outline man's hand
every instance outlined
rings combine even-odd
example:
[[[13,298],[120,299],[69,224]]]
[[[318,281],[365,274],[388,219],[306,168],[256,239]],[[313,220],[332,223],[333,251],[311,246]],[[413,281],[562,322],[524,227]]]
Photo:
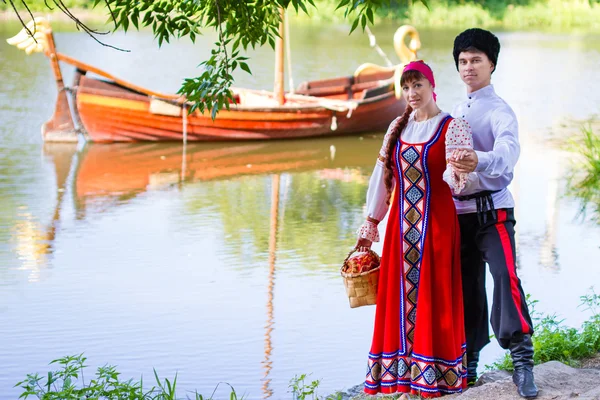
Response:
[[[475,171],[478,164],[478,157],[475,151],[471,149],[457,149],[453,151],[448,163],[450,163],[454,169],[455,173],[469,173]]]

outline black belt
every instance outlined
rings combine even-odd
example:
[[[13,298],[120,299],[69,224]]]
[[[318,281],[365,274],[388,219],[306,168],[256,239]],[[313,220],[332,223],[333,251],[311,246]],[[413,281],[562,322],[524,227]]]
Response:
[[[500,190],[493,191],[483,191],[468,195],[462,196],[453,196],[453,198],[459,201],[466,201],[476,199],[478,223],[485,224],[487,220],[487,212],[491,212],[494,220],[497,219],[497,216],[492,196],[492,194],[500,192]]]

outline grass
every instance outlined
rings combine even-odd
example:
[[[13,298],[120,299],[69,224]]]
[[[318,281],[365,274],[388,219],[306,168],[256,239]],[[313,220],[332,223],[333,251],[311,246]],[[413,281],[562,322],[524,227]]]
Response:
[[[61,358],[53,361],[49,364],[59,366],[58,370],[48,372],[42,376],[38,374],[28,374],[26,378],[14,386],[23,389],[19,399],[36,398],[42,400],[78,400],[82,399],[113,400],[121,399],[134,400],[176,400],[182,398],[177,396],[177,376],[172,380],[166,379],[162,380],[154,369],[154,385],[146,388],[142,380],[122,380],[115,367],[110,365],[97,368],[96,374],[87,383],[84,374],[86,358],[81,354]],[[320,384],[320,380],[307,381],[308,375],[303,374],[290,380],[289,388],[294,400],[340,400],[343,396],[339,392],[323,398],[316,393]],[[205,397],[197,392],[185,399],[202,400],[212,400],[219,385],[214,390],[210,397]],[[230,384],[222,383],[230,387],[229,400],[242,400]]]
[[[338,392],[338,393],[324,397],[322,397],[317,394],[317,390],[320,384],[320,380],[314,380],[309,383],[305,382],[309,375],[305,374],[299,375],[290,380],[289,388],[292,394],[294,400],[342,400],[342,394]]]
[[[570,149],[581,156],[572,167],[567,182],[568,194],[581,200],[582,205],[580,214],[583,216],[590,214],[590,218],[595,222],[600,224],[600,135],[596,134],[592,131],[591,127],[583,128],[583,135],[570,141]]]
[[[114,366],[99,367],[95,375],[90,380],[86,382],[84,373],[86,358],[82,355],[68,356],[53,361],[49,364],[61,366],[59,370],[47,372],[43,377],[38,374],[28,374],[26,379],[16,384],[15,387],[20,387],[23,391],[18,399],[36,398],[42,400],[76,400],[85,399],[108,400],[126,399],[131,400],[178,400],[176,389],[177,385],[177,375],[172,381],[168,379],[162,380],[154,370],[155,386],[145,387],[142,380],[138,381],[132,379],[125,381],[120,379],[120,374]],[[212,400],[214,392],[208,399],[195,391],[193,400]],[[237,400],[238,396],[232,386],[229,400]]]
[[[600,352],[600,296],[591,289],[588,294],[580,297],[582,307],[592,312],[592,316],[578,329],[566,326],[563,321],[556,314],[548,315],[541,315],[534,309],[538,301],[532,300],[527,296],[531,316],[534,322],[534,333],[533,337],[534,351],[534,365],[552,361],[558,361],[573,367],[580,367],[583,361],[596,355]],[[513,370],[512,360],[508,351],[501,359],[491,365],[486,366],[487,370],[499,369],[509,371]]]

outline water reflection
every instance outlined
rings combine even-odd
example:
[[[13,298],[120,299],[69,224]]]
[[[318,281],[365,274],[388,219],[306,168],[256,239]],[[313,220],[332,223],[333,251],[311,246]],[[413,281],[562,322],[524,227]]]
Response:
[[[51,225],[47,230],[36,220],[30,212],[23,210],[18,215],[19,219],[16,222],[11,232],[12,240],[16,253],[21,264],[18,270],[24,270],[29,272],[28,277],[29,282],[39,282],[41,270],[45,268],[47,264],[47,259],[52,250],[52,243],[55,233],[54,225]]]
[[[372,168],[372,159],[380,144],[381,136],[371,136],[367,141],[360,138],[340,138],[308,141],[247,143],[243,144],[187,144],[187,152],[182,152],[182,145],[177,143],[156,144],[152,143],[134,144],[88,145],[81,150],[71,149],[75,164],[72,179],[74,202],[80,218],[84,218],[91,207],[106,208],[110,203],[116,206],[126,203],[142,193],[177,185],[187,185],[199,182],[233,180],[246,176],[258,176],[276,173],[316,171],[316,176],[322,179],[365,184],[365,168]],[[60,183],[65,180],[70,169],[65,166],[72,161],[68,154],[64,154],[64,144],[45,143],[44,154],[50,157],[56,168],[57,179]],[[336,158],[331,158],[331,147],[336,148]],[[358,141],[365,145],[360,149],[355,148]]]
[[[263,362],[264,373],[262,390],[265,399],[269,398],[273,395],[273,391],[270,387],[271,379],[269,379],[269,374],[272,368],[271,354],[273,349],[272,346],[272,334],[274,323],[274,309],[273,305],[275,280],[275,267],[277,243],[277,233],[279,214],[279,206],[280,200],[279,196],[280,190],[280,175],[273,175],[271,186],[272,190],[271,201],[270,229],[269,240],[269,263],[268,286],[267,293],[268,297],[267,306],[267,319],[265,327],[265,358]]]
[[[41,271],[47,267],[50,258],[55,249],[54,242],[57,233],[60,227],[61,213],[68,184],[67,179],[69,175],[75,148],[72,144],[55,144],[51,152],[47,156],[53,159],[56,176],[56,200],[50,223],[44,224],[24,205],[17,207],[18,212],[14,221],[14,225],[11,230],[11,241],[21,266],[17,269],[28,271],[28,282],[36,282],[40,280]]]
[[[268,206],[264,199],[267,186],[262,177],[272,174],[287,173],[285,193],[293,193],[293,197],[286,194],[284,205],[287,209],[285,216],[296,228],[293,234],[282,234],[280,245],[282,249],[316,257],[315,268],[332,261],[329,249],[311,249],[310,240],[319,231],[323,240],[336,241],[347,227],[361,217],[354,212],[363,205],[368,177],[372,169],[373,159],[381,143],[381,135],[362,138],[337,138],[307,141],[232,144],[188,144],[184,154],[181,144],[119,144],[111,145],[93,144],[78,150],[71,148],[72,155],[66,154],[64,145],[47,143],[44,147],[44,152],[56,166],[57,182],[64,182],[69,171],[66,165],[72,159],[74,163],[68,189],[72,197],[76,218],[81,220],[127,204],[143,194],[170,188],[181,189],[187,187],[209,192],[207,196],[195,197],[184,204],[188,213],[198,213],[209,208],[215,208],[228,240],[238,243],[245,237],[260,251],[267,251],[269,240],[262,226],[268,219]],[[63,193],[61,191],[54,216],[58,218]],[[239,253],[242,249],[231,249]]]
[[[559,163],[555,162],[548,165],[548,182],[547,186],[548,194],[546,198],[546,215],[545,217],[546,225],[543,239],[540,246],[540,264],[545,267],[556,271],[560,270],[557,250],[556,245],[560,206],[559,202],[560,198],[560,191],[559,182],[562,177]]]

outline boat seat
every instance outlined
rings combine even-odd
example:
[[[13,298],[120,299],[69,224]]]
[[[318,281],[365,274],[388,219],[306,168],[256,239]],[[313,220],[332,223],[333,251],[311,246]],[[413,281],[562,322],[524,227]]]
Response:
[[[390,83],[391,84],[377,87],[370,89],[365,90],[364,93],[363,99],[366,99],[375,97],[388,93],[393,90],[393,85]]]
[[[297,94],[319,97],[331,97],[339,99],[358,100],[377,96],[390,89],[387,86],[383,89],[378,90],[373,86],[379,86],[379,81],[388,79],[393,76],[393,72],[384,71],[375,73],[363,74],[356,77],[351,76],[339,78],[305,82],[299,85],[296,91]]]
[[[354,83],[354,78],[350,76],[338,78],[304,82],[299,85],[295,92],[297,94],[320,97],[330,97],[334,96],[337,98],[344,97],[342,98],[352,99],[352,86]]]

